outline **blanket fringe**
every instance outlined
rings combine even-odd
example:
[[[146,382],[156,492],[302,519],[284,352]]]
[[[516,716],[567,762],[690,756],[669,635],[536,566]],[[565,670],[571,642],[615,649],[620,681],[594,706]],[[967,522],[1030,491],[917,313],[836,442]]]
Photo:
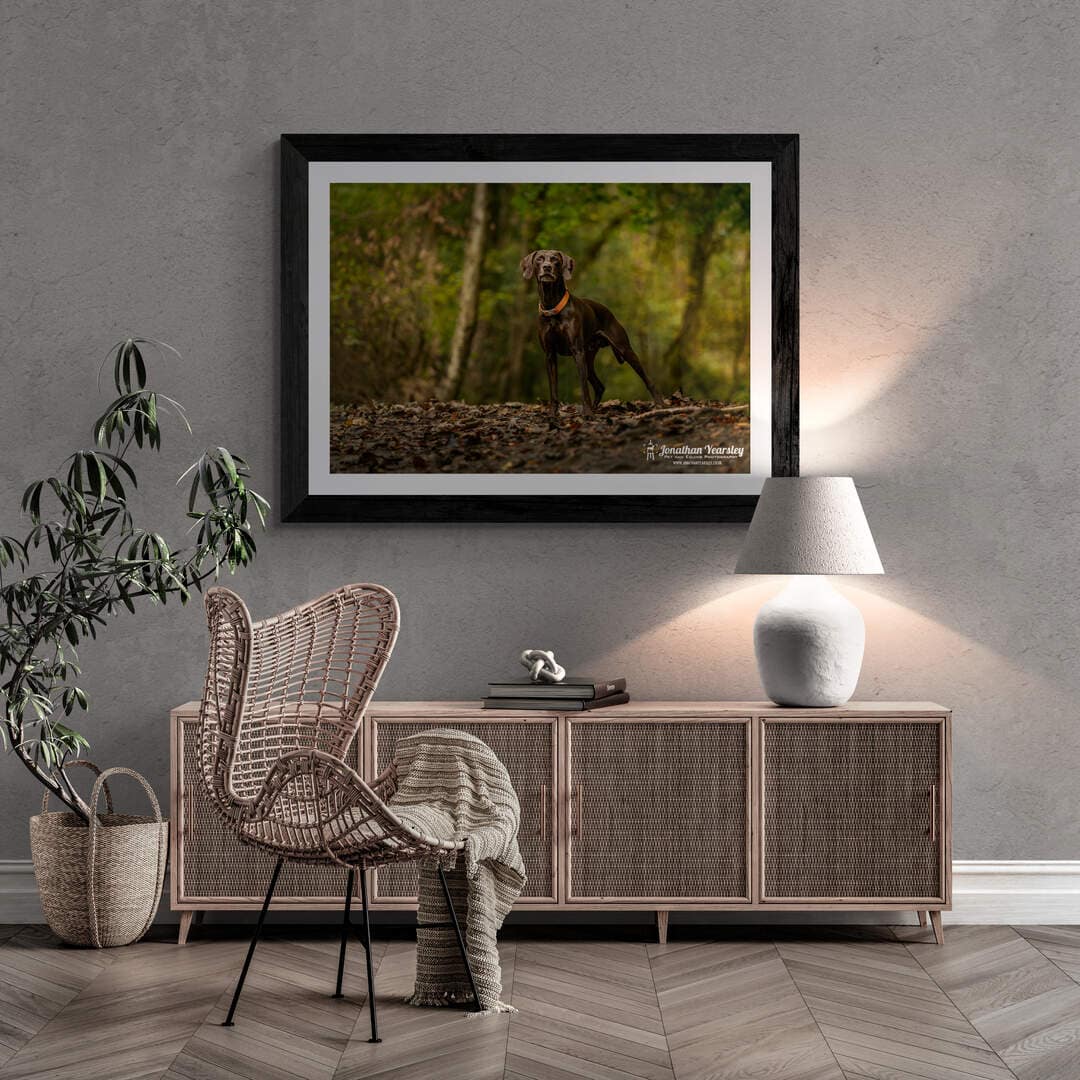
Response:
[[[481,1011],[471,1011],[465,1013],[465,1019],[470,1019],[502,1013],[517,1013],[518,1009],[508,1004],[498,1001],[491,1008]]]
[[[448,1007],[459,1006],[466,1003],[473,1004],[475,1000],[471,992],[446,991],[439,993],[415,993],[403,999],[404,1004],[416,1007]],[[498,1000],[493,1007],[483,1010],[466,1012],[464,1016],[468,1019],[499,1013],[514,1013],[519,1011],[514,1007]]]
[[[404,1004],[419,1007],[438,1007],[455,1006],[467,1003],[474,1003],[475,999],[472,993],[468,991],[423,992],[416,992],[404,999]]]

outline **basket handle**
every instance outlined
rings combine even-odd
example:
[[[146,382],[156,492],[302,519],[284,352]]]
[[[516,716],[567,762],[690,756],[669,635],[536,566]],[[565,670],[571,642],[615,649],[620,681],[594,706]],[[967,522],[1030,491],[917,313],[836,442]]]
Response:
[[[91,940],[95,948],[101,948],[97,907],[97,899],[94,886],[98,830],[100,826],[97,808],[102,789],[107,790],[106,779],[113,775],[129,775],[140,783],[146,792],[153,807],[156,824],[162,822],[160,806],[155,793],[145,778],[136,771],[123,767],[112,767],[99,774],[94,786],[90,802],[91,815],[89,825],[89,833],[87,859],[87,893]],[[107,797],[107,805],[112,808],[111,800]]]
[[[90,769],[100,777],[102,772],[94,763],[83,759],[77,759],[65,763],[61,768],[66,769],[72,767],[84,767]],[[104,789],[106,801],[107,811],[110,815],[115,812],[111,792],[106,783]],[[41,813],[47,813],[50,792],[47,788],[43,795]],[[96,795],[94,801],[96,805]]]

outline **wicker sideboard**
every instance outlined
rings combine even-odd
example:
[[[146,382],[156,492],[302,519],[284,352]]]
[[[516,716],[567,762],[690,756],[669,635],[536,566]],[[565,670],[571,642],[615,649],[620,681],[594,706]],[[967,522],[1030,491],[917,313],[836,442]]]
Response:
[[[390,759],[397,739],[432,726],[459,726],[486,741],[506,765],[523,807],[519,840],[529,878],[519,909],[655,911],[662,941],[670,910],[916,910],[942,941],[940,912],[951,907],[950,711],[932,703],[872,702],[813,710],[780,708],[763,702],[642,702],[586,713],[485,712],[471,702],[388,702],[372,704],[350,758],[369,777]],[[171,905],[180,913],[182,942],[197,911],[258,909],[274,861],[268,854],[242,845],[214,819],[196,767],[197,702],[172,711]],[[345,873],[327,867],[286,866],[273,905],[277,909],[339,909]],[[372,873],[374,910],[414,908],[416,868],[402,864]]]

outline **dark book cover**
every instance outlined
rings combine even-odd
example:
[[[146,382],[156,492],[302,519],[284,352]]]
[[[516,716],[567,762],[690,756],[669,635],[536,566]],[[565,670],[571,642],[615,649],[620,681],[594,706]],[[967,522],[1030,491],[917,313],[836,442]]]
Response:
[[[489,683],[489,697],[582,699],[599,699],[626,692],[626,679],[597,680],[587,677],[578,677],[572,679],[568,678],[559,683],[533,683],[529,678]]]
[[[565,712],[592,710],[627,703],[630,697],[626,692],[613,694],[597,699],[559,699],[516,697],[487,697],[482,700],[482,708],[487,709],[496,709]]]

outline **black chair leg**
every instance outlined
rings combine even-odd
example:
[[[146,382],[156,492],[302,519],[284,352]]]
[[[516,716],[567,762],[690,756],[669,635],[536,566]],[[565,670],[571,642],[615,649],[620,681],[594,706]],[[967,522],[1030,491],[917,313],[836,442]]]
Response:
[[[347,877],[344,912],[342,925],[339,957],[337,975],[336,990],[333,997],[338,1000],[343,997],[343,978],[345,965],[347,945],[351,923],[350,915],[354,881],[354,870],[350,868]]]
[[[477,1009],[481,1008],[480,1001],[468,956],[466,946],[452,900],[442,864],[440,863],[438,867],[439,876],[452,925],[455,932]]]
[[[257,921],[242,970],[235,990],[227,1016],[222,1026],[229,1027],[233,1026],[233,1018],[263,926],[273,895],[277,881],[284,859],[279,857],[274,867],[261,911]]]
[[[383,1040],[378,1037],[374,979],[371,946],[369,903],[365,868],[361,865],[360,874],[364,928],[363,944],[365,948],[368,986],[368,997],[371,1031],[370,1043],[379,1043]]]

